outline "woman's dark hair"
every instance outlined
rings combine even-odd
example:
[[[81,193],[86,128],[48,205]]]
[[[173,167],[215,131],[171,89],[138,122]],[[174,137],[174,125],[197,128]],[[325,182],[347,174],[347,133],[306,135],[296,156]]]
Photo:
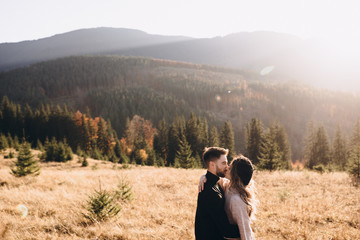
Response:
[[[256,198],[256,189],[253,181],[251,181],[254,170],[252,163],[249,159],[242,155],[240,155],[232,160],[230,167],[230,173],[231,179],[230,183],[229,190],[234,191],[239,194],[249,209],[247,209],[250,218],[255,219],[254,215],[256,212],[256,206],[258,202]]]
[[[247,186],[249,183],[251,179],[253,174],[254,168],[250,160],[242,155],[233,160],[232,165],[232,169],[233,167],[235,171],[236,170],[237,175],[239,176],[244,186]]]

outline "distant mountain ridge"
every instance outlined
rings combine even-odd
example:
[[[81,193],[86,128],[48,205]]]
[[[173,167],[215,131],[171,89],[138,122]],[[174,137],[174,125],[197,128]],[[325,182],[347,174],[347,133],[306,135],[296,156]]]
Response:
[[[287,34],[271,32],[244,32],[231,34],[223,37],[205,38],[193,38],[181,36],[166,36],[149,34],[138,30],[118,28],[104,28],[83,29],[57,35],[50,37],[32,41],[27,41],[16,43],[0,43],[0,71],[5,71],[37,62],[78,55],[114,55],[147,57],[189,62],[197,64],[206,64],[259,72],[267,66],[274,66],[274,71],[270,74],[275,74],[278,80],[297,80],[314,85],[318,87],[347,90],[360,90],[358,80],[360,76],[360,58],[358,63],[359,68],[335,57],[329,49],[324,49],[322,45]]]
[[[179,36],[165,36],[148,34],[139,30],[120,28],[110,28],[100,27],[102,28],[82,29],[55,35],[51,37],[30,41],[25,41],[17,43],[4,43],[0,44],[0,70],[7,70],[42,61],[50,60],[62,57],[77,55],[97,54],[105,52],[117,51],[130,48],[134,48],[187,40],[192,38]]]

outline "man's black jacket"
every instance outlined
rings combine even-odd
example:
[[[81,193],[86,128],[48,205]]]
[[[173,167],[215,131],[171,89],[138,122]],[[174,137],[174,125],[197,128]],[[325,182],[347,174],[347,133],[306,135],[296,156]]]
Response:
[[[196,240],[223,240],[224,237],[233,238],[240,237],[239,232],[237,225],[233,225],[229,223],[226,213],[224,209],[225,198],[224,192],[218,184],[219,177],[213,174],[208,171],[206,175],[207,180],[204,186],[204,190],[198,194],[197,208],[196,212],[195,223],[195,234]]]

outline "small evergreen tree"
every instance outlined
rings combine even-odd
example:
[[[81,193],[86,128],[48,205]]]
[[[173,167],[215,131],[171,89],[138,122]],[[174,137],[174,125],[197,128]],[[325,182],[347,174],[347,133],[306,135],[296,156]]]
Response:
[[[124,179],[121,179],[118,185],[117,184],[117,188],[115,191],[114,198],[123,201],[130,201],[132,200],[134,196],[133,197],[132,187],[128,181]]]
[[[71,149],[67,144],[65,140],[65,143],[61,142],[58,143],[54,137],[51,142],[46,141],[45,150],[45,152],[42,157],[45,161],[65,162],[73,159],[73,154]]]
[[[315,159],[315,150],[314,152],[315,146],[315,129],[313,121],[310,121],[307,125],[307,131],[306,135],[304,139],[304,146],[305,144],[303,155],[305,159],[306,165],[307,167],[311,168],[316,165]]]
[[[198,120],[195,114],[195,113],[192,112],[190,117],[188,121],[186,123],[185,136],[186,134],[186,140],[190,146],[193,155],[197,153],[201,147],[201,129],[199,125]]]
[[[116,157],[120,158],[122,153],[121,149],[121,145],[119,140],[116,140],[115,146],[114,148],[114,152],[116,156]]]
[[[183,168],[192,168],[194,165],[194,158],[192,157],[192,153],[191,148],[189,144],[185,138],[182,140],[180,140],[180,144],[179,149],[176,154],[175,159],[176,166],[175,167],[178,165]]]
[[[347,163],[347,171],[353,176],[358,179],[360,179],[360,145],[353,147],[350,153],[348,165]]]
[[[350,149],[349,160],[347,166],[347,171],[358,180],[360,180],[360,120],[359,118],[354,127],[350,144]]]
[[[277,169],[281,167],[281,153],[279,152],[279,148],[277,144],[274,140],[269,133],[263,140],[263,142],[260,147],[260,151],[258,159],[259,159],[259,167],[263,169],[266,169],[272,171]]]
[[[129,163],[129,159],[127,155],[122,153],[121,155],[120,153],[119,162],[119,163],[124,164],[128,164]]]
[[[83,214],[83,216],[92,222],[98,222],[105,221],[111,218],[116,216],[120,211],[121,210],[120,206],[115,203],[116,198],[110,193],[108,191],[99,189],[101,190],[97,191],[96,189],[94,194],[89,196],[89,199],[87,203],[87,206],[84,206],[88,212],[85,214]]]
[[[165,119],[164,119],[159,122],[158,131],[156,135],[154,137],[154,142],[153,142],[155,153],[163,159],[166,159],[168,154],[168,146],[169,130],[166,122]]]
[[[210,147],[215,146],[219,146],[219,138],[218,131],[216,127],[217,126],[213,126],[210,131],[209,140],[209,145]]]
[[[0,152],[8,148],[9,147],[8,142],[8,141],[5,135],[1,134],[0,137]]]
[[[152,149],[147,145],[146,144],[145,150],[148,156],[147,157],[146,161],[146,165],[151,166],[157,165],[156,164],[156,156],[154,150]]]
[[[15,163],[15,167],[11,169],[13,175],[17,177],[20,177],[28,175],[32,175],[36,176],[40,174],[40,167],[37,160],[33,158],[35,157],[31,154],[30,144],[26,142],[24,142],[21,146],[17,160]]]
[[[250,123],[247,123],[246,128],[246,148],[249,159],[255,164],[259,163],[259,161],[258,157],[260,156],[259,152],[260,150],[260,146],[263,140],[263,126],[262,122],[258,119],[256,118],[252,118]]]
[[[16,134],[14,137],[14,149],[15,147],[16,151],[19,151],[20,145],[19,139],[18,138]]]
[[[227,158],[231,161],[235,155],[235,151],[234,134],[232,127],[232,125],[230,121],[225,121],[222,129],[220,133],[220,147],[222,147],[229,150],[229,152]]]
[[[15,146],[14,141],[10,133],[8,132],[7,136],[8,146],[8,147],[13,148],[15,147],[14,144]]]
[[[332,162],[341,170],[345,170],[346,163],[347,161],[347,150],[346,141],[341,132],[340,126],[338,125],[335,135],[333,143],[333,147]]]
[[[39,151],[44,151],[44,147],[40,140],[38,138],[36,144],[36,149],[41,150]]]
[[[305,150],[305,154],[307,161],[307,165],[311,170],[315,166],[320,164],[327,165],[330,163],[330,152],[331,154],[330,148],[329,139],[325,129],[321,124],[316,131],[314,131],[312,125],[310,129],[311,132],[308,133],[307,140],[308,141]]]
[[[82,164],[81,166],[83,167],[87,167],[88,165],[87,157],[84,153]]]
[[[291,165],[290,166],[291,160],[291,149],[287,134],[286,133],[285,128],[279,124],[279,122],[275,121],[272,125],[269,130],[269,133],[271,138],[277,145],[279,149],[279,153],[281,156],[281,164],[280,168],[285,169],[290,169]]]

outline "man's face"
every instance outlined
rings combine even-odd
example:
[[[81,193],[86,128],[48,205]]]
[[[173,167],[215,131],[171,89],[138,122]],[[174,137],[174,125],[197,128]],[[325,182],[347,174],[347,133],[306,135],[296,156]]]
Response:
[[[227,156],[225,155],[221,155],[220,158],[215,161],[216,173],[217,176],[220,177],[225,177],[226,174],[228,170],[228,165]]]

